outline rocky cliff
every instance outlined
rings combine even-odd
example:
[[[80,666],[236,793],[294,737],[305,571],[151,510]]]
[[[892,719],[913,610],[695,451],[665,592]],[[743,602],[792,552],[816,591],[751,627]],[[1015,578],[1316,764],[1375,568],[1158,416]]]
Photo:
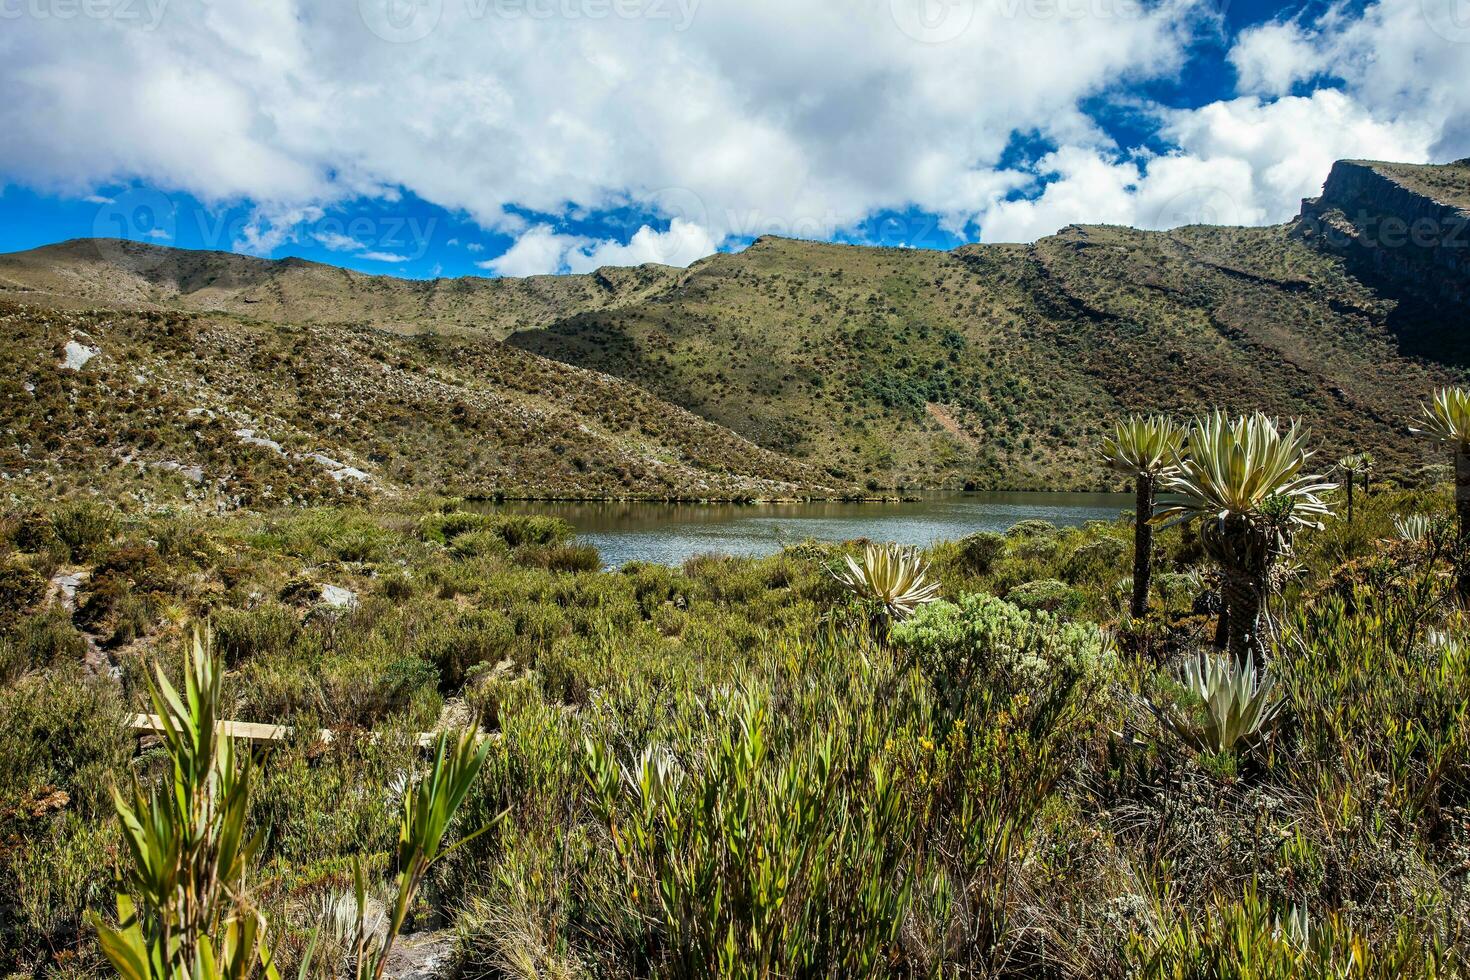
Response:
[[[1293,233],[1318,248],[1344,257],[1359,276],[1378,280],[1384,287],[1404,291],[1433,301],[1445,301],[1470,310],[1470,192],[1470,158],[1440,166],[1397,164],[1369,161],[1339,161],[1333,166],[1320,197],[1304,200]]]

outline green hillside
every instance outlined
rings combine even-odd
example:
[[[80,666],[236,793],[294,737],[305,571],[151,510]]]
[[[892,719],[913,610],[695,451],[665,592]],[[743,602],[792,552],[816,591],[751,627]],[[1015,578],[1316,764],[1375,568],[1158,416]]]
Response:
[[[951,253],[857,248],[765,239],[740,254],[703,262],[678,288],[654,301],[583,314],[511,337],[513,345],[626,378],[775,450],[827,465],[835,477],[882,486],[932,485],[1062,489],[1093,487],[1113,479],[1098,469],[1089,448],[1111,420],[1128,411],[1194,412],[1215,405],[1304,417],[1332,452],[1372,442],[1391,467],[1417,466],[1424,450],[1405,433],[1403,421],[1425,391],[1455,375],[1453,367],[1404,354],[1397,331],[1426,325],[1395,321],[1402,305],[1347,273],[1341,261],[1314,250],[1281,227],[1255,229],[1189,228],[1161,234],[1109,227],[1072,227],[1030,246],[969,246]]]
[[[408,337],[363,327],[277,324],[218,314],[52,310],[0,302],[0,467],[13,491],[27,484],[49,497],[73,486],[139,495],[190,496],[229,506],[268,506],[424,490],[470,495],[695,498],[784,497],[836,489],[806,467],[772,453],[623,382],[477,338]]]
[[[1407,432],[1405,419],[1434,386],[1464,378],[1470,347],[1459,327],[1470,314],[1470,274],[1457,233],[1470,192],[1470,167],[1343,161],[1294,223],[1266,228],[1191,227],[1156,233],[1117,227],[1069,227],[1032,245],[969,245],[950,252],[859,247],[764,238],[738,254],[717,254],[685,270],[653,265],[574,276],[416,281],[371,276],[293,259],[275,261],[106,240],[76,241],[0,258],[0,295],[33,309],[123,308],[145,316],[174,315],[224,331],[228,384],[290,405],[325,386],[357,412],[355,428],[308,413],[291,422],[386,464],[390,481],[552,495],[624,493],[695,496],[959,487],[1084,490],[1117,484],[1089,448],[1119,414],[1159,410],[1184,415],[1215,406],[1304,418],[1329,455],[1375,445],[1383,471],[1413,471],[1431,457]],[[444,392],[419,384],[402,396],[382,391],[382,361],[404,356],[450,374]],[[464,389],[490,429],[467,432],[442,416]],[[529,437],[505,406],[533,406],[563,438]],[[312,348],[355,352],[344,359],[322,352],[323,371],[303,359]],[[1394,230],[1429,221],[1436,234],[1393,238]],[[205,377],[195,363],[178,376],[197,386]],[[458,339],[413,343],[404,334]],[[612,426],[581,419],[611,412]],[[553,368],[542,357],[596,373]]]

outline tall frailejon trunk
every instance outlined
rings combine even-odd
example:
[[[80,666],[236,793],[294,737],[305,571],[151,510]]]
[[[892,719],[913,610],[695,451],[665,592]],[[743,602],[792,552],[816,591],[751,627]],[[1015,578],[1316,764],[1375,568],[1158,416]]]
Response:
[[[1263,583],[1256,581],[1255,576],[1242,570],[1227,570],[1223,588],[1226,610],[1223,615],[1228,617],[1227,636],[1227,649],[1234,660],[1242,665],[1249,655],[1259,664],[1263,659],[1263,647],[1260,634],[1263,599]]]
[[[1455,457],[1455,506],[1457,518],[1457,545],[1455,559],[1457,574],[1457,590],[1462,604],[1470,604],[1470,444],[1462,443],[1457,446]]]
[[[1229,612],[1222,593],[1215,634],[1212,642],[1215,649],[1224,650],[1228,647],[1229,637]]]
[[[1354,501],[1354,472],[1350,470],[1346,472],[1346,489],[1347,521],[1349,524],[1353,523]]]
[[[1153,528],[1149,521],[1154,507],[1155,487],[1154,479],[1146,474],[1139,474],[1136,483],[1135,528],[1135,543],[1132,597],[1130,611],[1133,618],[1137,619],[1146,616],[1150,586]]]

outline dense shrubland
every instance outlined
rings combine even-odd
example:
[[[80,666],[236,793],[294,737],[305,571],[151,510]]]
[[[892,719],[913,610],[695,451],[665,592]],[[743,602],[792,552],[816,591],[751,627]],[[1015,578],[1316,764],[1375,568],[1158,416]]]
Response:
[[[1260,633],[1246,664],[1209,655],[1225,588],[1196,522],[1154,529],[1146,610],[1134,616],[1130,522],[1058,529],[1038,520],[908,554],[803,543],[766,559],[698,558],[679,569],[637,564],[607,572],[561,521],[468,511],[454,501],[217,515],[121,512],[98,500],[14,505],[0,526],[0,954],[8,971],[58,978],[106,973],[96,930],[116,926],[115,876],[131,865],[109,791],[171,779],[175,751],[124,730],[125,713],[148,709],[152,664],[181,685],[195,622],[211,623],[224,717],[293,724],[294,735],[253,760],[244,832],[265,832],[242,880],[281,973],[312,953],[307,975],[352,974],[360,907],[397,916],[404,795],[427,777],[418,732],[482,730],[485,757],[436,853],[402,912],[406,930],[453,929],[458,965],[468,977],[685,976],[1458,976],[1470,920],[1470,651],[1453,575],[1460,553],[1448,489],[1377,484],[1353,506],[1275,543]],[[81,573],[72,611],[54,583]]]

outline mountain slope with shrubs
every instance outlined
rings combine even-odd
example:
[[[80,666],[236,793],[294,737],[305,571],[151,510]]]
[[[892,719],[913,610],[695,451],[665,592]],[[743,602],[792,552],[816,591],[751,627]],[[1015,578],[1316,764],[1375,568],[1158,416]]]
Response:
[[[482,337],[626,381],[823,475],[815,482],[878,489],[971,486],[990,489],[1097,489],[1121,484],[1088,449],[1117,416],[1156,410],[1186,416],[1216,407],[1302,418],[1334,458],[1372,444],[1382,470],[1409,473],[1429,459],[1404,427],[1423,391],[1464,379],[1470,352],[1458,328],[1470,310],[1463,258],[1470,243],[1470,165],[1420,166],[1342,161],[1294,223],[1266,228],[1191,226],[1160,233],[1099,226],[1069,227],[1032,245],[968,245],[950,252],[834,245],[766,237],[739,254],[716,254],[684,271],[656,265],[525,279],[439,279],[421,282],[361,274],[294,259],[276,261],[107,240],[70,242],[0,258],[0,291],[18,301],[47,306],[112,306],[141,310],[225,311],[262,321],[317,327],[344,322],[396,332]]]
[[[641,497],[697,499],[779,498],[841,491],[822,475],[664,402],[631,384],[474,338],[406,337],[365,327],[276,324],[220,314],[59,310],[0,304],[0,468],[11,491],[63,495],[72,487],[150,502],[187,499],[225,507],[259,507],[357,499],[425,490],[475,496]]]

